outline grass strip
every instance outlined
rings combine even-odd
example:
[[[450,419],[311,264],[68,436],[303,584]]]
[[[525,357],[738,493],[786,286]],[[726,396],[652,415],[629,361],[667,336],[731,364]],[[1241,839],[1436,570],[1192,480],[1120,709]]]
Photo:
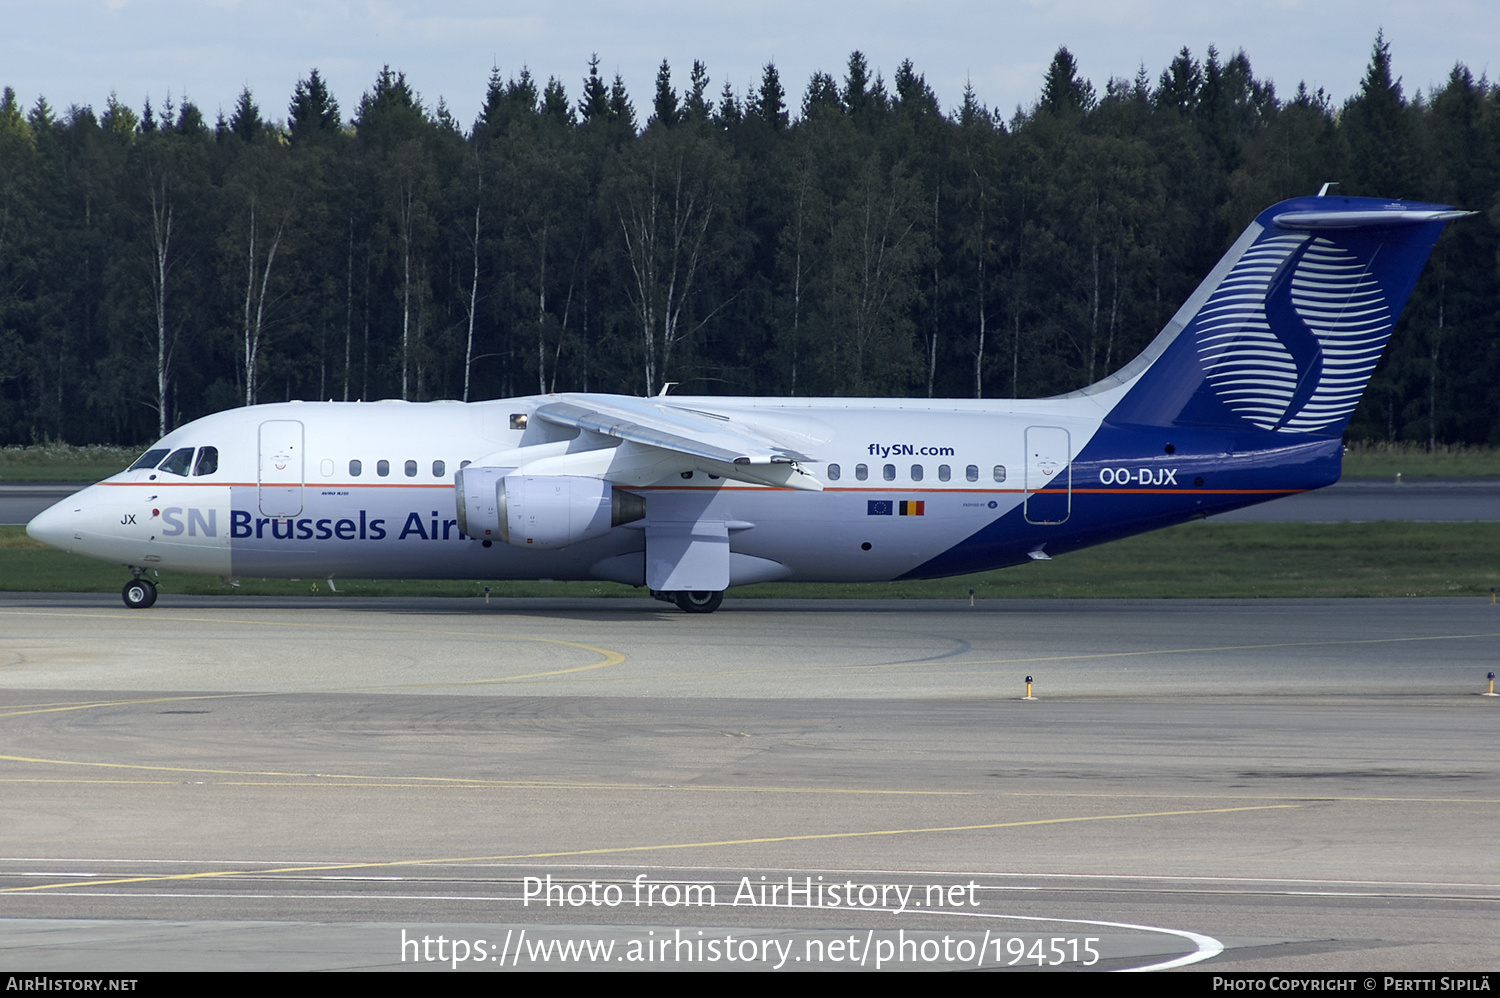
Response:
[[[1439,445],[1428,451],[1424,445],[1406,443],[1362,442],[1349,445],[1343,461],[1344,478],[1385,478],[1393,480],[1399,474],[1404,478],[1474,478],[1500,475],[1500,448],[1475,445]]]
[[[0,484],[16,484],[38,482],[94,482],[118,473],[134,461],[146,448],[93,445],[77,446],[55,442],[41,445],[0,447]]]

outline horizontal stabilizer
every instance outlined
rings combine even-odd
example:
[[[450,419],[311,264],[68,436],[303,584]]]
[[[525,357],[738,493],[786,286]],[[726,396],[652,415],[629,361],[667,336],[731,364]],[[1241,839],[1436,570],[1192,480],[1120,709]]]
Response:
[[[1303,229],[1343,229],[1363,227],[1416,225],[1437,221],[1445,222],[1476,214],[1470,211],[1432,209],[1426,210],[1405,210],[1397,209],[1380,211],[1303,211],[1285,212],[1273,217],[1274,224],[1282,228]]]

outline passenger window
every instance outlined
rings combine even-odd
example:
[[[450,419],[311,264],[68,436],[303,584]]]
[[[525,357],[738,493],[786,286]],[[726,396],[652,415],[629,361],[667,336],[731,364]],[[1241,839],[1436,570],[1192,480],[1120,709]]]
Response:
[[[158,449],[148,450],[129,467],[127,471],[143,469],[154,469],[168,453],[168,449]]]
[[[868,477],[868,467],[864,464],[857,464],[855,470],[855,476],[858,481],[865,481]]]
[[[194,448],[183,448],[175,451],[160,465],[158,470],[181,476],[187,476],[191,467],[194,452]]]
[[[951,475],[951,467],[945,464],[938,467],[938,477],[940,481],[945,482],[950,481]]]
[[[911,465],[911,480],[915,482],[919,482],[923,480],[924,472],[923,466],[919,464]]]
[[[215,474],[218,466],[218,452],[216,447],[204,447],[199,450],[193,474],[197,476],[206,476]]]
[[[841,469],[839,464],[835,463],[828,464],[827,474],[829,481],[838,481],[841,476]]]
[[[406,477],[415,477],[418,473],[418,463],[414,460],[407,460],[404,465],[404,470]]]
[[[390,464],[388,460],[382,459],[377,462],[377,475],[381,477],[387,477],[390,472]]]
[[[356,458],[349,461],[349,473],[351,477],[359,477],[362,473],[362,462]]]
[[[463,460],[460,464],[460,470],[466,468],[472,464],[472,461],[468,460]]]
[[[966,469],[966,479],[970,482],[977,482],[979,477],[979,471],[977,466],[973,465],[969,465]]]
[[[441,478],[445,476],[446,467],[444,460],[434,460],[432,467],[432,473],[435,478]]]
[[[993,477],[995,482],[1002,483],[1006,480],[1006,468],[1002,465],[995,465],[993,471]]]
[[[891,464],[884,465],[882,470],[883,478],[887,481],[895,481],[895,466]]]
[[[334,472],[334,462],[330,459],[323,459],[320,463],[320,471],[323,477],[331,477]]]

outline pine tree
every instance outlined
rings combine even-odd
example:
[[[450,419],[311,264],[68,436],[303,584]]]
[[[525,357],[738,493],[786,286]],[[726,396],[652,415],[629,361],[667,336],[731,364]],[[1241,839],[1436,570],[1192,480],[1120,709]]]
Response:
[[[767,63],[764,69],[762,82],[753,106],[759,117],[774,129],[778,130],[785,129],[788,124],[788,115],[785,102],[785,92],[774,63]]]
[[[965,85],[958,114],[958,122],[962,128],[966,129],[979,125],[991,123],[993,118],[988,109],[979,101],[971,79],[966,79]]]
[[[925,80],[924,76],[916,71],[910,59],[903,61],[898,68],[894,80],[897,107],[906,115],[919,118],[933,118],[941,114],[936,96]]]
[[[540,114],[543,119],[561,127],[571,127],[575,122],[573,107],[563,84],[554,77],[550,77],[543,92],[540,109]]]
[[[612,82],[609,95],[609,117],[625,134],[635,135],[635,119],[633,106],[629,99],[627,90],[621,75],[617,72]]]
[[[536,83],[528,68],[523,67],[519,77],[512,77],[508,82],[503,79],[498,69],[493,69],[487,86],[485,102],[474,128],[474,136],[482,142],[507,135],[515,123],[532,120],[540,113],[540,99]]]
[[[291,139],[294,144],[336,134],[342,128],[339,108],[315,66],[306,78],[297,82],[289,109],[289,124]]]
[[[810,78],[802,106],[802,118],[809,121],[827,113],[842,113],[843,105],[838,86],[831,75],[818,71]]]
[[[734,93],[730,83],[726,80],[721,91],[720,98],[715,114],[715,121],[722,127],[729,130],[742,123],[744,115],[741,103]]]
[[[235,110],[229,121],[229,130],[245,143],[252,143],[258,140],[264,131],[264,124],[261,119],[258,107],[254,101],[249,87],[245,85],[240,93]]]
[[[393,72],[387,64],[378,76],[371,91],[362,96],[355,122],[361,142],[379,148],[388,148],[421,135],[427,121],[417,96],[405,79],[404,73]]]
[[[1192,56],[1188,48],[1184,47],[1161,76],[1153,99],[1158,108],[1172,109],[1182,114],[1189,114],[1197,108],[1203,83],[1203,77],[1200,65]]]
[[[855,119],[863,118],[870,102],[867,58],[858,49],[850,53],[842,96],[842,103],[846,114]]]
[[[608,120],[610,109],[610,96],[609,91],[599,73],[599,58],[596,52],[590,57],[588,73],[585,78],[583,93],[578,104],[578,115],[585,123]]]
[[[14,89],[7,85],[0,96],[0,135],[21,136],[29,137],[30,131],[20,112]]]
[[[1076,60],[1066,47],[1060,47],[1048,69],[1038,107],[1040,111],[1059,117],[1066,117],[1085,114],[1094,108],[1096,101],[1094,89],[1091,83],[1079,76]]]
[[[1340,129],[1347,141],[1347,178],[1340,193],[1382,197],[1412,197],[1418,195],[1417,176],[1416,134],[1401,87],[1401,81],[1392,74],[1390,47],[1380,31],[1377,35],[1371,58],[1358,95],[1346,104],[1340,120]]]
[[[712,111],[707,92],[710,80],[705,63],[695,60],[691,69],[689,89],[685,98],[682,119],[696,123],[704,123],[710,119]]]
[[[106,110],[100,122],[105,131],[125,141],[133,137],[139,120],[133,110],[119,101],[115,92],[111,91],[106,106]]]
[[[656,81],[656,90],[653,108],[653,116],[648,126],[655,121],[668,128],[677,125],[679,116],[678,99],[672,88],[670,70],[667,60],[663,59]]]
[[[202,138],[207,138],[209,131],[201,111],[194,103],[185,98],[179,107],[177,122],[175,128],[178,133],[187,136]]]

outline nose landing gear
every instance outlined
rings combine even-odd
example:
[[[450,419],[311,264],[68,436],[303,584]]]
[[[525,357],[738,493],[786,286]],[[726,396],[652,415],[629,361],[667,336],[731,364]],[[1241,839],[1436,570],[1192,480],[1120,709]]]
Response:
[[[132,609],[145,609],[153,605],[157,597],[157,588],[154,583],[144,578],[136,578],[126,584],[122,591],[122,598],[126,607]]]

